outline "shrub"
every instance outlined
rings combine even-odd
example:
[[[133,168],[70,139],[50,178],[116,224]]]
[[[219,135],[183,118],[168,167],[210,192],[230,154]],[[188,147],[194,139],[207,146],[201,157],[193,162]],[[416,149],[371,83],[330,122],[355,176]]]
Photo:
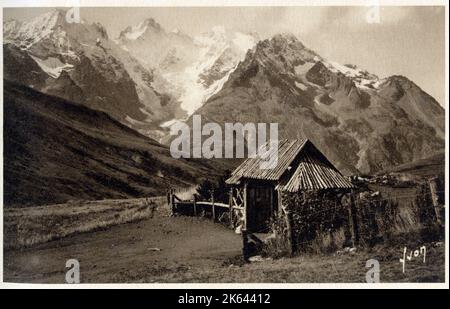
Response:
[[[358,224],[359,234],[360,238],[359,239],[361,245],[373,246],[380,241],[391,237],[393,230],[395,220],[397,216],[398,203],[395,200],[385,199],[380,196],[374,197],[367,193],[360,196],[355,199],[355,206],[357,214],[356,216]]]
[[[305,192],[301,192],[294,194],[284,195],[283,202],[284,205],[291,205],[292,217],[293,241],[299,251],[316,251],[320,244],[314,243],[321,239],[324,241],[323,251],[330,251],[330,248],[340,246],[336,242],[340,242],[343,246],[346,240],[337,239],[334,235],[337,231],[344,227],[348,227],[348,211],[347,207],[343,206],[340,200],[341,194],[338,195],[335,191],[329,190],[321,190],[323,191]]]
[[[230,172],[226,171],[224,174],[214,181],[211,181],[207,179],[202,182],[197,188],[197,192],[196,197],[200,200],[210,200],[212,192],[214,191],[214,198],[216,202],[228,203],[230,187],[225,181],[230,177]]]
[[[287,232],[286,223],[285,219],[279,216],[274,216],[276,217],[271,218],[270,224],[269,224],[273,233],[273,237],[269,238],[266,242],[262,248],[262,256],[269,256],[275,258],[279,258],[285,256],[287,256],[290,252],[289,244],[287,236]]]

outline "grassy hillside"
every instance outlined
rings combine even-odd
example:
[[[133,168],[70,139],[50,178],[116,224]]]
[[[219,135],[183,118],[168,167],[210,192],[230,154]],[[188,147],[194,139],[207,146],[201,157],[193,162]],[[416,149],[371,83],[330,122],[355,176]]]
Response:
[[[445,172],[445,152],[443,151],[434,154],[428,157],[421,159],[408,163],[396,166],[388,170],[386,170],[378,174],[384,174],[389,172],[410,174],[416,176],[426,178],[443,175]]]
[[[207,175],[214,175],[214,171],[203,161],[190,161],[172,158],[167,147],[123,125],[104,113],[54,97],[43,94],[32,89],[4,81],[4,202],[6,206],[39,205],[64,202],[69,200],[138,197],[164,194],[165,190],[172,187],[184,187],[191,186]]]
[[[4,210],[4,248],[8,249],[13,248],[20,248],[27,247],[76,234],[105,229],[111,226],[151,218],[157,207],[165,203],[165,197],[116,200],[107,199],[98,201],[83,201],[41,206],[22,208],[8,208]]]

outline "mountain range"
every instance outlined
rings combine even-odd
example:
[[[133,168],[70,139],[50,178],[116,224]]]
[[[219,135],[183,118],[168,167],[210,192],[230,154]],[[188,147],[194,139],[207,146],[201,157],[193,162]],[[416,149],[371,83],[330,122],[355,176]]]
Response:
[[[257,40],[255,36],[227,31],[222,27],[217,27],[201,36],[192,38],[178,30],[167,32],[157,22],[150,18],[134,26],[124,29],[117,39],[111,39],[102,25],[98,23],[70,23],[66,21],[64,10],[56,9],[22,23],[13,19],[4,23],[4,39],[5,78],[31,86],[35,89],[70,100],[108,113],[121,122],[148,136],[159,139],[168,133],[168,129],[161,125],[174,119],[183,119],[194,112],[203,102],[220,89],[229,74]],[[32,68],[30,76],[29,64]]]
[[[292,34],[279,34],[270,39],[259,41],[255,48],[247,52],[246,57],[231,74],[221,90],[208,99],[196,112],[210,121],[219,123],[232,122],[278,122],[280,134],[283,138],[308,138],[327,155],[333,163],[346,173],[370,173],[422,158],[445,147],[445,113],[439,103],[409,79],[403,76],[392,76],[380,79],[375,75],[350,64],[343,65],[328,61],[306,47]]]
[[[340,64],[325,59],[289,33],[278,34],[268,39],[260,39],[258,34],[237,32],[218,26],[199,36],[192,37],[177,29],[168,31],[151,18],[126,28],[115,38],[110,38],[105,28],[99,23],[67,23],[64,10],[56,9],[25,22],[11,20],[4,23],[4,79],[106,113],[114,119],[144,135],[162,142],[167,142],[170,125],[178,121],[188,121],[194,113],[214,122],[279,122],[280,138],[306,137],[312,141],[345,173],[370,173],[415,160],[444,149],[445,113],[440,104],[408,78],[400,75],[381,78],[351,64]]]

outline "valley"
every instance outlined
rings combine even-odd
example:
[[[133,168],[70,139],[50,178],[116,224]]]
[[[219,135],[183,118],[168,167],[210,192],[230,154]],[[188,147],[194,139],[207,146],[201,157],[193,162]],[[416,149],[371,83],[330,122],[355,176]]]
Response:
[[[103,198],[120,198],[162,195],[170,188],[177,188],[189,187],[197,183],[203,178],[219,174],[221,170],[204,160],[190,161],[172,158],[168,148],[118,122],[105,113],[52,96],[46,95],[24,86],[6,82],[4,88],[4,200],[5,206],[34,206],[71,200],[87,200]]]

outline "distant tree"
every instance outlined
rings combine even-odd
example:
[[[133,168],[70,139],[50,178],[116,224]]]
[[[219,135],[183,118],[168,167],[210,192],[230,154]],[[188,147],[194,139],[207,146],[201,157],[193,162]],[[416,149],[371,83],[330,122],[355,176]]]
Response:
[[[230,177],[231,173],[227,169],[227,171],[213,182],[207,179],[202,182],[197,188],[196,197],[200,200],[210,200],[212,191],[214,190],[214,198],[216,202],[228,203],[228,197],[230,186],[224,181]]]
[[[223,175],[218,179],[217,184],[214,189],[214,196],[216,201],[224,203],[228,203],[229,193],[230,187],[225,181],[230,177],[231,173],[227,170],[224,175]]]
[[[202,200],[209,200],[211,196],[211,192],[214,187],[213,183],[207,179],[200,183],[196,190],[197,191],[196,195],[197,199]]]

